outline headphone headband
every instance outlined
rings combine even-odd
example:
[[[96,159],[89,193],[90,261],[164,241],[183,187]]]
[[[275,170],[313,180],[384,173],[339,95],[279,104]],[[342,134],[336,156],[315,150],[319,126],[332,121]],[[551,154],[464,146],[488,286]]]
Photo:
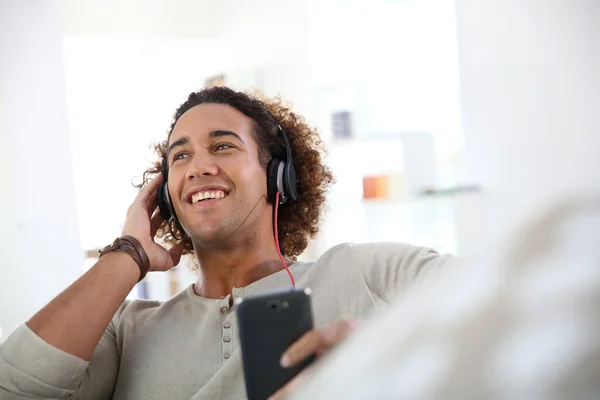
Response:
[[[286,162],[292,165],[294,165],[293,158],[291,150],[291,145],[288,137],[284,130],[282,128],[278,121],[275,118],[275,122],[277,126],[279,132],[283,140],[285,149],[286,157]]]

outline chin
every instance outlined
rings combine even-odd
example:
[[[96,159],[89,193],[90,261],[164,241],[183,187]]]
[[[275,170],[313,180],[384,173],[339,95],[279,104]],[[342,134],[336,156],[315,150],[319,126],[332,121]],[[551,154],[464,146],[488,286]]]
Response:
[[[202,243],[213,242],[218,241],[225,237],[227,233],[222,223],[218,223],[214,221],[204,221],[201,223],[197,223],[189,224],[189,223],[185,226],[185,230],[188,234],[192,241],[196,243]]]

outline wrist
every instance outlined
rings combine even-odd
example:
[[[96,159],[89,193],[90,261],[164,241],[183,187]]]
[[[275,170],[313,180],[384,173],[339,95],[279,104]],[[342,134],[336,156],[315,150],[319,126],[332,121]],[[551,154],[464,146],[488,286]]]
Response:
[[[136,261],[128,254],[124,252],[111,252],[102,256],[97,265],[101,265],[103,269],[111,270],[111,273],[119,275],[116,279],[120,281],[131,281],[133,286],[140,280],[140,270]]]
[[[104,255],[115,252],[123,252],[130,256],[135,261],[139,268],[140,274],[138,281],[141,281],[149,270],[150,266],[148,255],[139,241],[134,237],[130,235],[125,235],[118,238],[111,244],[105,247],[103,250],[99,251],[99,259]]]

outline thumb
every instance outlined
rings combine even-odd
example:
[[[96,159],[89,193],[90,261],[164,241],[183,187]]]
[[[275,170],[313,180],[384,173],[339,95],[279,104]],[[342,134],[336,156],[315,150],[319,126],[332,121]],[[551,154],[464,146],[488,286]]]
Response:
[[[175,266],[179,264],[182,254],[182,253],[185,248],[185,244],[182,242],[180,242],[168,250],[170,256],[173,262],[173,266]]]

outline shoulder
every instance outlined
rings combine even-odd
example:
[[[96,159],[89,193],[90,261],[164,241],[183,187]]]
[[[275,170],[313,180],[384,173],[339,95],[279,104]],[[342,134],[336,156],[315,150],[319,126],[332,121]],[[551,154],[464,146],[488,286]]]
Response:
[[[113,324],[117,326],[131,322],[137,322],[141,320],[146,320],[158,311],[163,303],[158,301],[137,299],[135,300],[126,300],[118,309],[113,319]]]
[[[311,288],[322,288],[326,295],[326,301],[332,301],[330,297],[336,297],[342,290],[342,295],[349,294],[353,298],[357,298],[357,293],[363,293],[369,298],[373,304],[390,303],[393,298],[408,287],[414,282],[440,270],[448,256],[441,256],[434,250],[430,248],[403,243],[391,242],[378,242],[376,243],[342,243],[331,248],[315,261],[312,266],[309,275]]]
[[[414,281],[419,277],[424,277],[443,268],[449,260],[454,258],[450,255],[441,255],[435,250],[431,248],[403,243],[394,242],[360,243],[344,243],[331,248],[320,257],[316,264],[327,265],[333,270],[339,271],[340,267],[345,270],[352,269],[358,272],[366,281],[368,286],[372,288],[386,288],[390,286],[401,286],[408,282]]]
[[[163,313],[168,309],[181,302],[186,296],[187,289],[185,289],[165,302],[153,300],[138,299],[134,300],[127,300],[120,306],[113,319],[113,323],[118,326],[119,325],[134,323],[141,323]]]
[[[397,242],[355,243],[348,242],[337,245],[329,249],[316,261],[318,263],[336,261],[341,260],[358,263],[370,263],[380,261],[384,259],[394,258],[398,260],[404,259],[408,260],[415,257],[424,256],[439,256],[438,252],[430,248],[403,243]]]

